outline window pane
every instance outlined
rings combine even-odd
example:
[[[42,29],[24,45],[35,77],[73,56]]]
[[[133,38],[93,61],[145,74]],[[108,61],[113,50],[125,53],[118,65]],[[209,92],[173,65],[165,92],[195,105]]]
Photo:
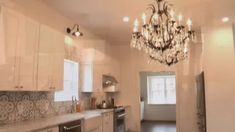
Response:
[[[175,85],[176,87],[175,82],[175,77],[167,77],[166,80],[166,93],[167,91],[166,96],[166,103],[169,104],[175,104],[176,102],[176,92]]]
[[[165,102],[164,89],[164,79],[162,78],[152,77],[150,80],[150,91],[149,89],[151,102],[153,104],[157,104],[163,102]]]
[[[175,76],[148,76],[147,80],[148,84],[148,103],[151,104],[175,104],[176,102],[176,98],[175,81]]]
[[[66,60],[64,62],[64,89],[61,91],[56,91],[54,96],[55,96],[54,100],[57,101],[71,101],[72,97],[72,96],[76,97],[76,99],[80,98],[78,96],[78,69],[79,67],[78,63],[72,61]]]

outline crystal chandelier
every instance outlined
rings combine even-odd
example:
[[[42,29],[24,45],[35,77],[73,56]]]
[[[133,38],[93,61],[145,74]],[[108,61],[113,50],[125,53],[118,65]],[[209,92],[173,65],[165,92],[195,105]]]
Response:
[[[139,30],[139,23],[137,19],[135,20],[131,43],[131,47],[136,48],[143,51],[148,54],[151,60],[157,61],[161,63],[169,66],[174,64],[188,57],[189,48],[188,44],[190,40],[194,40],[195,36],[195,32],[191,30],[192,22],[189,18],[186,23],[188,25],[186,26],[183,25],[183,16],[180,14],[176,20],[175,17],[175,13],[170,4],[163,0],[155,0],[155,4],[150,4],[149,8],[151,12],[148,16],[144,12],[142,16],[143,24]]]

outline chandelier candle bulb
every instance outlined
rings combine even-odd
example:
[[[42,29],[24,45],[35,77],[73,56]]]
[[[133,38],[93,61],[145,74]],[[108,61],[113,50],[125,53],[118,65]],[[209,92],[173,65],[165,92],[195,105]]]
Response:
[[[145,13],[142,14],[143,24],[146,25],[146,19],[147,17]]]
[[[189,30],[190,31],[191,31],[192,21],[191,19],[188,19],[187,23]]]
[[[132,31],[137,32],[138,32],[139,23],[137,18],[134,22],[134,30]]]
[[[171,18],[175,19],[174,18],[175,13],[174,10],[171,10],[170,13]]]
[[[182,14],[179,14],[178,18],[179,24],[180,24],[183,19],[183,18]]]

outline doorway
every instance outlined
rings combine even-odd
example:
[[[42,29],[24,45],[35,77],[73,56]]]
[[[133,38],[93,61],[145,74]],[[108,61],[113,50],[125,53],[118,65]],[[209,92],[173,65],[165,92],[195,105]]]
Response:
[[[176,132],[176,76],[174,72],[140,72],[140,79],[141,111],[141,131],[144,132]]]

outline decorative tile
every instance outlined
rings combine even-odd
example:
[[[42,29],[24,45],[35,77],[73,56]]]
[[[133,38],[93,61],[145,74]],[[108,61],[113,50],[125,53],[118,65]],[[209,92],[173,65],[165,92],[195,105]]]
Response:
[[[0,125],[4,124],[17,122],[22,121],[35,119],[45,117],[63,114],[69,113],[70,112],[70,108],[71,102],[54,102],[54,93],[52,92],[0,92]]]
[[[61,102],[54,102],[54,92],[0,92],[0,125],[22,121],[35,119],[53,116],[58,115],[66,114],[71,112],[71,101]],[[90,97],[97,97],[97,100],[100,101],[106,98],[106,95],[103,93],[97,93],[93,94],[80,94],[80,98],[81,104],[82,109],[89,109],[89,105]]]

